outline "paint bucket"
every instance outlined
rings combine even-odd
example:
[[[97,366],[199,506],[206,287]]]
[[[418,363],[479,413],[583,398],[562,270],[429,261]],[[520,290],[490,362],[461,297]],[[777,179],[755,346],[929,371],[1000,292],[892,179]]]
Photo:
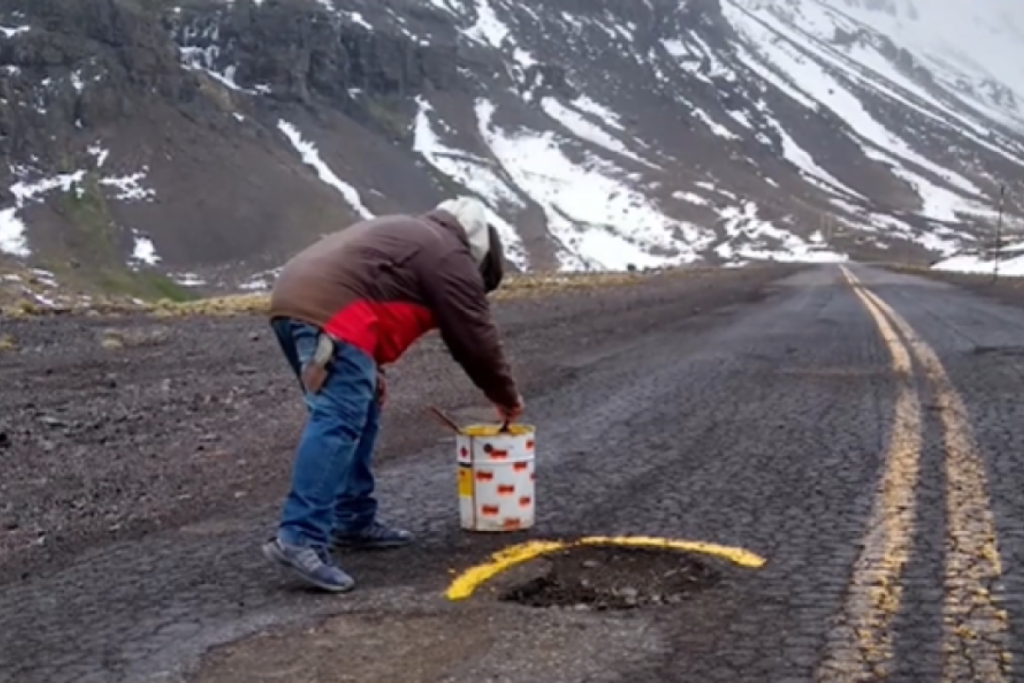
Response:
[[[461,528],[481,532],[507,532],[527,529],[533,526],[535,519],[535,429],[530,425],[512,424],[503,429],[496,425],[473,425],[461,428],[456,435],[458,496]]]

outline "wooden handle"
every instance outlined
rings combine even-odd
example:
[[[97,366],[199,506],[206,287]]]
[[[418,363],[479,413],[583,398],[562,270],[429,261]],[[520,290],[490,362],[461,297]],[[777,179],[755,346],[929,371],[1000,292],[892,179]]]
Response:
[[[427,411],[441,424],[457,434],[461,433],[461,428],[453,420],[437,407],[433,406],[428,406]]]

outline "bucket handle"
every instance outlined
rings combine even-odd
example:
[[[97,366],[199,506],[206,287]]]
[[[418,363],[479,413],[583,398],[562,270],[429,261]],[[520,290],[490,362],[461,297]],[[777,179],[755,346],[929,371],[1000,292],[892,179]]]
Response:
[[[457,434],[462,432],[461,428],[451,418],[438,408],[432,405],[427,407],[427,410],[439,423]]]

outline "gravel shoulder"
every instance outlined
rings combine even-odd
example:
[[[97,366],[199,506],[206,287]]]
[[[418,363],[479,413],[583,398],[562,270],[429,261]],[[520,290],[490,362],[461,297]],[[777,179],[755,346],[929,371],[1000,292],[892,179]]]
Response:
[[[1024,277],[1001,277],[993,279],[991,275],[973,274],[931,270],[924,268],[890,267],[889,270],[897,273],[921,277],[953,285],[963,290],[1009,305],[1024,307]]]
[[[43,318],[0,319],[0,455],[5,467],[0,483],[0,583],[30,579],[37,574],[56,571],[88,548],[216,517],[236,515],[280,498],[287,483],[292,449],[302,424],[301,402],[265,320],[258,316],[167,319],[141,315],[94,317],[74,315]],[[571,361],[640,339],[671,319],[697,328],[713,324],[723,308],[763,297],[768,284],[796,269],[779,267],[652,277],[642,284],[564,291],[543,290],[497,303],[497,317],[529,407],[530,398],[572,378]],[[446,437],[424,416],[423,407],[432,402],[465,419],[490,417],[489,408],[432,334],[389,371],[391,402],[386,412],[379,458],[392,461]]]

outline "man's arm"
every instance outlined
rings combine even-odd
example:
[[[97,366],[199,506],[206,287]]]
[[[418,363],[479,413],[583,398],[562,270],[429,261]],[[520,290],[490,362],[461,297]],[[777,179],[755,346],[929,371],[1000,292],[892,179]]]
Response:
[[[481,277],[468,253],[454,252],[445,257],[432,271],[423,274],[423,287],[424,297],[433,314],[441,335],[453,358],[491,402],[504,408],[513,408],[519,404],[519,394],[504,353],[498,332],[493,322],[489,304]]]

